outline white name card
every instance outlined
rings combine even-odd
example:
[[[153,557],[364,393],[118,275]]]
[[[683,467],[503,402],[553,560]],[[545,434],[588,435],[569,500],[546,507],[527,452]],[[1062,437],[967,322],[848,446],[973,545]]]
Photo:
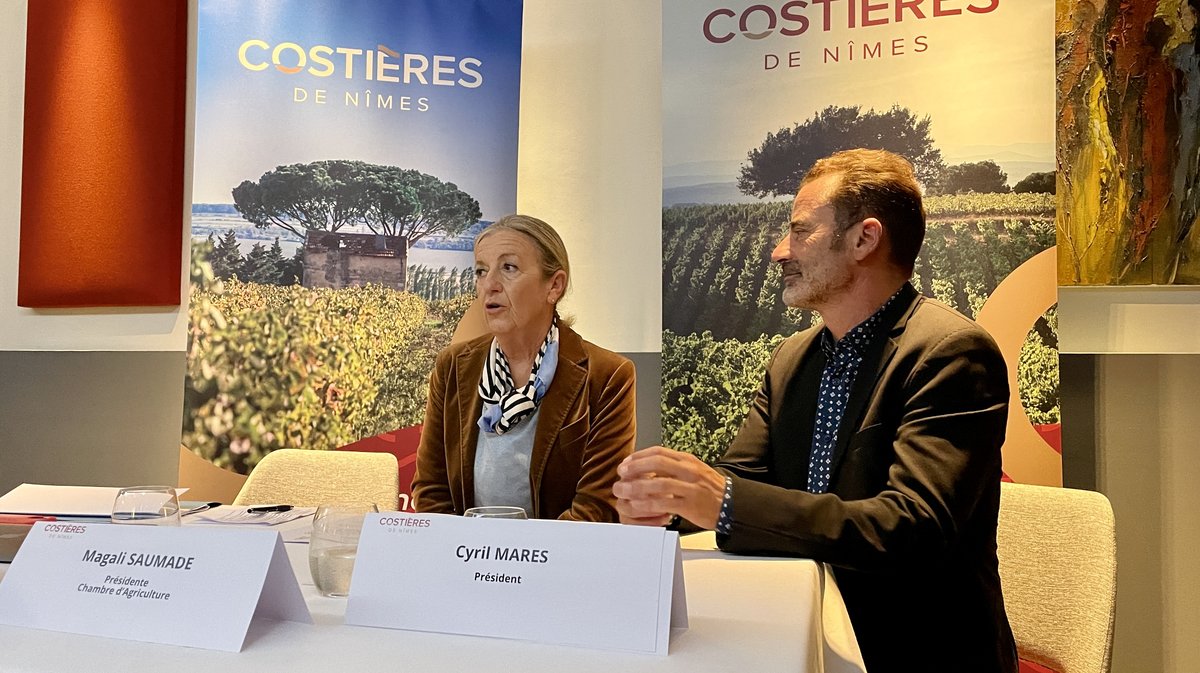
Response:
[[[235,652],[240,650],[253,617],[311,623],[312,621],[278,533],[272,530],[243,530],[224,528],[186,528],[94,523],[40,522],[33,527],[0,585],[0,624]]]
[[[496,637],[666,655],[671,627],[688,627],[678,534],[658,528],[558,521],[491,519],[397,512],[368,516],[361,536],[345,619],[347,624]]]

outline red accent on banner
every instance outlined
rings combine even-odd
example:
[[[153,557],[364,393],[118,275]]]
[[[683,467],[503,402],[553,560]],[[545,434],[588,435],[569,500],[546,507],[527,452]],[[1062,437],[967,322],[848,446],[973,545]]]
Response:
[[[336,449],[343,451],[375,452],[390,453],[397,458],[399,470],[400,492],[403,496],[402,501],[411,503],[411,484],[415,473],[417,452],[423,425],[415,425],[360,440]],[[410,504],[407,510],[415,511]]]
[[[1027,661],[1023,659],[1019,659],[1019,673],[1057,673],[1055,670],[1036,663]]]
[[[184,141],[186,108],[187,0],[59,0],[28,3],[24,134],[18,304],[30,307],[136,306],[179,305],[182,238],[184,226]]]
[[[1039,436],[1052,448],[1061,455],[1062,451],[1062,427],[1060,423],[1042,425],[1034,424],[1033,427]]]

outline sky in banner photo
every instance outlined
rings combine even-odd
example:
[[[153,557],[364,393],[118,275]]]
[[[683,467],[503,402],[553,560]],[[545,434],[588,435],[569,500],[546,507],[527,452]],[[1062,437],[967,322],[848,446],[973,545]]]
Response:
[[[932,121],[931,135],[947,164],[993,160],[1006,170],[1013,185],[1030,172],[1054,170],[1054,96],[1044,94],[1054,90],[1054,2],[1046,1],[957,0],[953,2],[869,3],[877,8],[863,15],[861,3],[750,2],[667,0],[664,4],[664,116],[663,133],[664,189],[719,182],[732,183],[749,150],[760,146],[767,134],[809,119],[828,106],[859,106],[882,113],[896,104]],[[730,183],[726,193],[739,197],[705,202],[745,201]]]
[[[483,219],[490,220],[514,210],[522,3],[469,0],[405,3],[353,0],[334,3],[313,3],[291,0],[256,2],[202,0],[199,7],[194,203],[232,203],[230,189],[280,165],[334,159],[348,159],[415,169],[455,184],[480,202]]]

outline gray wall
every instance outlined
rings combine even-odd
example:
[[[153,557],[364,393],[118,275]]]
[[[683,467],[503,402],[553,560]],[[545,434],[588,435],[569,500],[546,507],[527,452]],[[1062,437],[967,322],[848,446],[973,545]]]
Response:
[[[0,351],[0,494],[24,482],[75,485],[102,485],[175,484],[177,478],[185,359],[182,352],[60,352]]]
[[[1200,547],[1200,488],[1200,453],[1197,449],[1196,399],[1200,399],[1200,355],[1186,354],[1061,355],[1062,400],[1065,486],[1098,490],[1108,497],[1114,509],[1117,537],[1117,594],[1112,673],[1190,673],[1200,668],[1200,567],[1195,560],[1195,550]]]
[[[637,431],[637,448],[640,449],[661,443],[661,406],[660,402],[661,386],[661,353],[621,353],[633,361],[637,374],[636,397]]]

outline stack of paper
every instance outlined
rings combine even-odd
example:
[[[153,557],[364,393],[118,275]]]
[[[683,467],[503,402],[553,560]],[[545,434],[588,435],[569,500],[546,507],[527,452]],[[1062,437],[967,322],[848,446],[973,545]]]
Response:
[[[87,517],[110,517],[115,498],[120,489],[115,487],[93,487],[45,485],[24,483],[0,497],[0,513],[21,514],[38,514],[60,516]]]
[[[250,512],[244,507],[223,507],[200,512],[189,518],[189,523],[196,524],[202,523],[219,524],[255,525],[271,526],[313,515],[316,508],[294,507],[286,511],[258,512]]]
[[[114,501],[121,488],[115,487],[74,486],[46,485],[24,483],[0,497],[0,513],[12,514],[49,515],[57,517],[94,517],[108,519],[111,515]],[[176,489],[176,495],[184,493],[187,489]]]

